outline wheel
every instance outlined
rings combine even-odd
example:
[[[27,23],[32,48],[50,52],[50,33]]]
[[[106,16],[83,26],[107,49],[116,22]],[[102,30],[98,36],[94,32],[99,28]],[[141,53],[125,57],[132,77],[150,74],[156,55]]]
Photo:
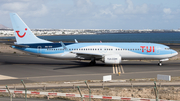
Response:
[[[93,66],[97,63],[96,62],[95,58],[91,58],[91,60],[90,65]]]
[[[162,65],[161,61],[160,63],[158,63],[159,66],[163,66]]]
[[[89,64],[92,66],[96,65],[96,61],[91,61]]]

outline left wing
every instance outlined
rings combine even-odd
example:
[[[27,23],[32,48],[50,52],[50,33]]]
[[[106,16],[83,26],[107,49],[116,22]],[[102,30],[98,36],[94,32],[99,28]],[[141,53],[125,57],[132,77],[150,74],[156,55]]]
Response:
[[[95,58],[97,60],[102,59],[102,58],[104,54],[91,53],[77,52],[70,52],[76,54],[78,58],[83,59],[88,59]]]

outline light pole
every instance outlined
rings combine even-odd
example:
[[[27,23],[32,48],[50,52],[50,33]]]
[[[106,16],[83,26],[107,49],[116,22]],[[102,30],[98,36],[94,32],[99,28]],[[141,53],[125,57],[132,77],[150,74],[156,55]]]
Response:
[[[8,86],[6,84],[6,89],[7,89],[10,96],[10,101],[12,101],[12,95],[10,91],[9,90]]]
[[[83,101],[83,97],[79,86],[77,86],[78,89],[81,97],[81,101]]]
[[[86,80],[85,82],[89,90],[89,101],[91,101],[91,90]]]
[[[27,89],[25,85],[23,80],[21,80],[22,83],[24,87],[25,91],[25,101],[27,101]]]
[[[155,81],[154,82],[155,86],[154,89],[155,93],[156,101],[158,101],[159,98],[157,85]]]

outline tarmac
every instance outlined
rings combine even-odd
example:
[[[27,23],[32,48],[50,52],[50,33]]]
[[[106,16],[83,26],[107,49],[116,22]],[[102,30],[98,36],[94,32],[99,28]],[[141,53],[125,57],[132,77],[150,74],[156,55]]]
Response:
[[[25,83],[43,82],[62,81],[66,82],[70,81],[85,80],[102,80],[104,75],[112,75],[112,79],[114,80],[131,79],[152,78],[156,78],[158,73],[159,74],[170,75],[173,77],[179,77],[180,75],[180,60],[177,60],[165,61],[162,66],[158,66],[158,61],[123,61],[121,65],[117,66],[119,68],[114,68],[114,71],[121,69],[121,73],[120,76],[117,74],[113,74],[113,66],[111,65],[105,65],[105,64],[101,62],[97,62],[97,66],[91,66],[89,65],[89,61],[69,60],[59,60],[40,57],[29,55],[7,54],[0,53],[0,85],[11,84],[16,84],[21,83],[21,80],[24,80]],[[124,72],[123,74],[122,70],[123,68]]]

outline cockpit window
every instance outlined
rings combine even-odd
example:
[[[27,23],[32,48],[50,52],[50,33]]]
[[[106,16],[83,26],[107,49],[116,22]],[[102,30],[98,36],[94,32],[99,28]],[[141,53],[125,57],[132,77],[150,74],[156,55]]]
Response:
[[[165,50],[171,50],[169,48],[165,48]]]

